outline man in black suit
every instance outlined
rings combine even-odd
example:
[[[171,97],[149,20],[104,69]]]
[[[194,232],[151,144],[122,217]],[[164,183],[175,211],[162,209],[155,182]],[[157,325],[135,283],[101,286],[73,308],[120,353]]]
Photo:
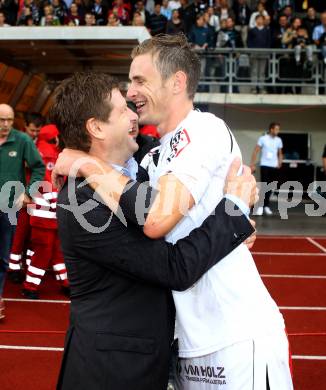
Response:
[[[99,74],[77,74],[62,83],[55,96],[52,111],[52,119],[59,129],[67,147],[81,150],[114,166],[108,181],[118,180],[109,209],[89,186],[83,185],[82,179],[66,183],[58,198],[58,213],[59,231],[71,288],[71,314],[62,365],[57,388],[64,390],[70,389],[165,390],[167,385],[169,356],[174,327],[174,307],[170,290],[185,290],[194,284],[203,274],[253,233],[253,229],[247,219],[232,201],[223,199],[213,214],[206,219],[202,226],[174,245],[167,243],[162,239],[152,240],[145,236],[139,226],[139,205],[144,198],[144,206],[159,194],[146,185],[126,178],[118,173],[119,169],[135,179],[135,165],[125,162],[138,149],[135,140],[129,135],[134,114],[128,109],[115,81],[110,76]],[[233,181],[231,194],[238,196],[242,193],[244,183],[252,188],[249,202],[245,196],[243,202],[252,203],[255,192],[255,183],[251,176],[237,177],[238,166],[234,165],[230,177]],[[226,214],[226,206],[229,211],[233,210],[233,217]],[[85,166],[90,162],[81,161]],[[132,168],[126,173],[126,167]],[[121,196],[121,188],[125,189]]]

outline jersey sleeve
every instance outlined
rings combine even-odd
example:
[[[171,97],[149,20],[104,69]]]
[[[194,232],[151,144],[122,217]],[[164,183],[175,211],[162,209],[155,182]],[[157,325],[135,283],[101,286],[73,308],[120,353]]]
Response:
[[[281,138],[279,138],[278,149],[282,149],[283,147],[283,142]]]
[[[264,136],[263,136],[259,137],[259,138],[257,142],[257,145],[261,147],[262,148],[264,144]]]
[[[177,131],[171,140],[168,158],[168,163],[160,175],[171,174],[178,178],[192,195],[197,204],[205,192],[211,181],[213,174],[217,172],[219,165],[225,164],[226,159],[230,158],[232,146],[232,136],[223,121],[210,114],[206,116],[202,113],[203,119],[202,123],[193,123],[188,127],[184,127]]]

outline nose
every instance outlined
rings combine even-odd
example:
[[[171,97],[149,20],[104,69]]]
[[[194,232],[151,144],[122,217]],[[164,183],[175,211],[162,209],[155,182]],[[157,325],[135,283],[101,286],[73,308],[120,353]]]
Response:
[[[135,98],[137,94],[137,92],[135,88],[134,87],[133,83],[131,82],[127,91],[127,98],[131,100],[135,99]]]

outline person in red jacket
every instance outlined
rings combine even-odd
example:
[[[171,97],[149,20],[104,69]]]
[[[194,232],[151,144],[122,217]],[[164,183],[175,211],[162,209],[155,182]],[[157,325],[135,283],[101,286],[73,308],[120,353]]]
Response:
[[[46,171],[44,179],[45,184],[41,187],[37,196],[33,197],[33,203],[28,205],[27,211],[30,216],[31,234],[31,247],[33,252],[27,270],[22,292],[25,297],[32,299],[38,299],[40,286],[42,280],[49,266],[52,265],[56,278],[60,283],[64,293],[69,294],[69,284],[65,265],[59,242],[57,227],[56,210],[57,191],[53,186],[51,182],[51,174],[59,153],[58,142],[58,129],[53,125],[46,125],[41,130],[37,142],[37,146],[46,167]]]
[[[24,279],[24,274],[23,272],[25,261],[27,266],[30,264],[30,256],[34,253],[29,249],[30,235],[31,231],[29,217],[26,206],[19,211],[17,225],[11,249],[9,262],[8,275],[9,280],[15,283],[22,283]],[[31,137],[36,144],[38,135],[44,123],[44,117],[40,114],[36,112],[30,112],[25,115],[25,133]],[[26,168],[26,179],[29,183],[30,176],[30,172],[28,168]]]

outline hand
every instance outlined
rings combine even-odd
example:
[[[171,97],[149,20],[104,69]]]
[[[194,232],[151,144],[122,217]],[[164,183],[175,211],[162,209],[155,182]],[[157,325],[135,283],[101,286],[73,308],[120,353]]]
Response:
[[[238,176],[238,173],[241,167],[241,159],[237,157],[234,160],[231,165],[225,182],[224,191],[225,194],[229,194],[237,197],[247,204],[249,208],[253,206],[258,200],[258,190],[256,181],[254,177],[251,173],[250,167],[244,165],[243,168],[242,175]]]
[[[257,236],[257,232],[255,228],[256,226],[256,222],[253,220],[251,219],[249,220],[252,226],[255,230],[255,231],[248,239],[244,241],[244,243],[247,247],[250,250],[253,246],[256,240]]]
[[[64,183],[64,176],[82,176],[81,172],[81,168],[82,162],[85,158],[90,159],[89,155],[84,152],[72,149],[65,148],[59,155],[54,168],[52,172],[52,182],[55,187],[60,190]],[[78,164],[78,160],[80,160],[80,164]]]
[[[25,193],[22,193],[17,199],[15,202],[15,206],[19,211],[22,208],[26,208],[28,204],[32,202],[31,198]]]
[[[254,164],[252,164],[250,165],[251,173],[255,173],[256,169],[256,165]]]

